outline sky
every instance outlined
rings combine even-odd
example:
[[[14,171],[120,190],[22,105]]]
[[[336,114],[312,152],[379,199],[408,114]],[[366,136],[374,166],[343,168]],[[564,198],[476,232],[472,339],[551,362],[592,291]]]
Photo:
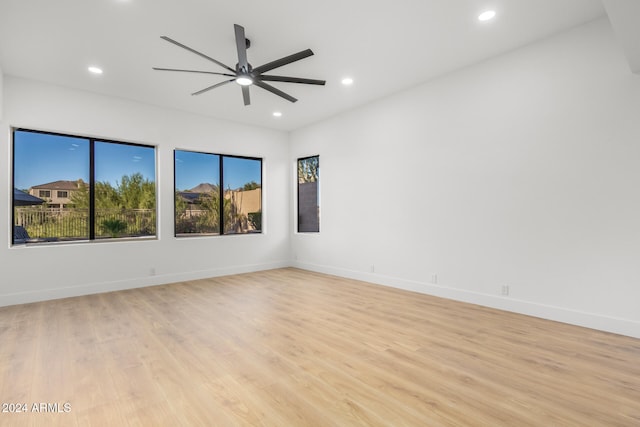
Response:
[[[74,181],[80,179],[88,183],[89,177],[89,140],[27,132],[16,131],[14,143],[14,187],[25,190],[33,186],[60,180]]]
[[[176,150],[175,155],[175,172],[176,188],[180,191],[188,190],[193,188],[202,183],[219,184],[220,156],[218,155]],[[252,182],[261,183],[261,162],[258,160],[224,156],[223,158],[224,181],[223,185],[225,189],[229,188],[234,189],[240,188],[246,183]]]
[[[26,190],[33,186],[61,180],[75,181],[79,179],[89,182],[89,139],[32,132],[16,131],[14,149],[14,184],[16,188]],[[131,175],[137,172],[142,173],[145,179],[155,182],[155,148],[95,141],[95,172],[97,181],[110,182],[115,188],[123,175]],[[175,158],[176,188],[181,191],[191,189],[202,183],[219,184],[220,155],[197,153],[177,150]],[[236,189],[251,181],[261,183],[261,162],[256,160],[224,156],[224,188]]]
[[[183,191],[191,189],[202,183],[219,184],[219,156],[215,155],[176,150],[175,155],[175,176],[176,190]]]
[[[19,189],[27,189],[33,186],[61,180],[75,181],[79,179],[89,183],[89,139],[30,132],[16,131],[14,149],[14,186]],[[95,157],[96,181],[108,182],[115,187],[119,183],[122,176],[137,173],[141,173],[145,179],[155,182],[155,149],[151,147],[145,147],[122,144],[107,143],[96,141],[95,146]]]
[[[109,182],[115,187],[120,181],[122,176],[129,175],[136,173],[141,173],[145,179],[155,182],[155,148],[118,144],[100,142],[96,142],[95,147],[95,178],[97,182]]]

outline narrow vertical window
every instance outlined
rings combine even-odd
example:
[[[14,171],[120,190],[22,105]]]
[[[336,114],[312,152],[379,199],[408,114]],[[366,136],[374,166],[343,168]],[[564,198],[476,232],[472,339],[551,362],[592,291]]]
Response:
[[[220,155],[176,150],[174,154],[175,170],[175,236],[200,235],[214,235],[220,233]]]
[[[297,164],[298,200],[298,232],[319,232],[319,156],[313,156],[298,159]]]
[[[260,159],[239,157],[223,156],[224,213],[224,234],[232,234],[258,232],[262,231],[262,210],[261,206],[262,192],[261,178],[262,174],[262,163]]]

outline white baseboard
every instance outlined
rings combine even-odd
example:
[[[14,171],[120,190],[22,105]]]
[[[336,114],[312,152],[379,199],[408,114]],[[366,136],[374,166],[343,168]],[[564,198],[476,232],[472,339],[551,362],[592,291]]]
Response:
[[[299,262],[279,261],[267,263],[247,265],[241,265],[178,273],[143,277],[118,281],[98,282],[79,286],[49,289],[0,295],[0,306],[6,306],[100,293],[193,280],[281,268],[293,267],[377,284],[479,305],[599,330],[637,338],[640,338],[640,322],[631,320],[578,311],[560,307],[546,305],[505,297],[490,295],[387,276],[335,267]]]
[[[640,339],[640,322],[631,320],[578,311],[560,307],[545,305],[517,299],[474,292],[426,283],[401,279],[393,277],[335,267],[305,263],[295,261],[292,266],[301,269],[343,277],[406,290],[484,306],[517,313],[584,327],[632,337]]]
[[[130,289],[194,280],[237,274],[281,268],[290,267],[290,262],[285,261],[246,265],[240,265],[210,269],[152,276],[148,276],[116,281],[99,282],[76,286],[15,293],[0,295],[0,306],[6,306],[50,300]]]

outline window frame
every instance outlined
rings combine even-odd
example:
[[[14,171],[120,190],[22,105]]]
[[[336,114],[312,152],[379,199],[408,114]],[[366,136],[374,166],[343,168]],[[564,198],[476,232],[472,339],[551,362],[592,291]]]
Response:
[[[157,146],[153,145],[114,140],[106,138],[86,136],[83,135],[41,130],[19,127],[11,127],[11,193],[15,187],[15,176],[16,166],[15,162],[16,142],[16,132],[24,132],[61,137],[75,138],[87,140],[89,144],[89,155],[87,160],[89,164],[89,175],[88,192],[89,196],[88,207],[88,229],[87,238],[58,241],[47,241],[37,242],[38,245],[45,244],[59,244],[90,243],[115,240],[120,241],[157,240],[159,232],[158,225],[158,192],[157,177],[158,173],[157,150]],[[154,175],[155,219],[155,231],[154,235],[136,236],[137,237],[96,238],[95,207],[95,156],[94,147],[96,142],[132,146],[136,147],[151,148],[154,150]],[[11,246],[25,246],[25,243],[16,243],[13,231],[15,224],[15,200],[12,195],[11,202]]]
[[[174,180],[173,193],[174,213],[173,217],[174,221],[174,237],[178,239],[188,238],[209,237],[229,236],[234,235],[258,235],[264,233],[264,221],[260,230],[238,233],[231,233],[225,232],[224,207],[224,195],[226,190],[224,188],[224,158],[231,158],[259,161],[260,167],[260,212],[263,219],[263,196],[264,188],[263,184],[264,178],[264,159],[260,157],[216,153],[197,150],[181,149],[175,148],[173,153],[174,163],[174,172],[173,176]],[[176,184],[177,180],[176,165],[176,153],[180,151],[195,154],[218,156],[219,160],[219,174],[218,178],[219,188],[219,212],[221,213],[219,217],[219,233],[177,233],[177,206],[175,196],[177,189]]]
[[[320,233],[321,228],[320,223],[320,155],[318,154],[297,158],[295,166],[296,166],[296,171],[295,173],[296,177],[295,181],[296,189],[296,233],[303,234],[307,234]],[[305,160],[317,158],[317,177],[316,182],[317,200],[316,204],[318,212],[317,215],[317,229],[308,231],[300,230],[300,178],[298,168],[300,162]]]

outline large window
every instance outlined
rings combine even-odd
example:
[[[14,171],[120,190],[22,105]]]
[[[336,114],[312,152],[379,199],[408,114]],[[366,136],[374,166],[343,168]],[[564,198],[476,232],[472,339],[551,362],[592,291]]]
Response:
[[[176,150],[174,154],[175,172],[175,234],[179,237],[199,235],[234,234],[262,232],[262,159]]]
[[[13,244],[100,239],[154,237],[156,231],[155,147],[19,129],[13,129]]]
[[[298,232],[319,232],[319,156],[304,157],[297,160],[298,205]]]

